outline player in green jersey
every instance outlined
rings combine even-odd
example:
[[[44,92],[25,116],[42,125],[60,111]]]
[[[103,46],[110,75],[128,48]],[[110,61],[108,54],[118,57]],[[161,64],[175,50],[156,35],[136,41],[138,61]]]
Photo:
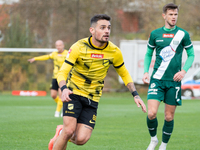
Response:
[[[110,17],[103,14],[92,16],[90,29],[91,36],[80,40],[71,46],[65,62],[59,71],[57,79],[62,92],[63,110],[63,131],[61,126],[57,126],[56,134],[50,141],[49,145],[49,149],[60,150],[66,149],[68,140],[72,142],[77,145],[83,145],[89,140],[95,125],[97,113],[98,103],[100,98],[102,94],[102,90],[104,85],[104,79],[110,66],[113,65],[118,74],[121,76],[125,84],[134,97],[134,100],[138,107],[142,107],[143,112],[146,112],[146,106],[140,98],[137,92],[131,77],[126,68],[123,59],[122,54],[119,48],[111,42],[110,43],[109,39],[111,28]],[[70,76],[67,85],[65,81],[68,73],[71,70]],[[62,130],[61,134],[58,133]]]
[[[58,40],[55,42],[55,46],[57,50],[47,55],[40,56],[29,59],[27,60],[31,63],[33,63],[35,61],[42,61],[50,59],[52,59],[54,64],[54,68],[53,72],[52,83],[50,89],[51,87],[51,96],[57,104],[57,105],[54,117],[55,116],[56,117],[62,116],[62,112],[60,115],[61,108],[62,110],[63,103],[61,99],[61,92],[56,79],[57,77],[58,72],[64,61],[68,52],[68,51],[64,49],[64,44],[62,40]]]
[[[181,81],[192,64],[194,59],[194,53],[193,46],[190,39],[188,32],[176,26],[178,15],[179,7],[171,2],[163,7],[163,13],[162,15],[165,21],[164,27],[155,30],[151,32],[148,44],[144,62],[144,71],[143,82],[149,84],[149,88],[147,97],[148,101],[148,108],[147,125],[151,138],[151,140],[147,150],[154,150],[154,149],[158,143],[157,134],[157,128],[158,124],[156,116],[161,101],[165,102],[165,108],[164,112],[165,114],[165,118],[163,127],[162,132],[162,142],[158,150],[166,150],[166,147],[172,133],[174,124],[174,117],[176,106],[181,105]],[[156,58],[153,72],[150,80],[148,72],[151,61],[154,49],[156,53]],[[185,64],[182,69],[181,67],[182,61],[182,53],[185,48],[188,57]]]

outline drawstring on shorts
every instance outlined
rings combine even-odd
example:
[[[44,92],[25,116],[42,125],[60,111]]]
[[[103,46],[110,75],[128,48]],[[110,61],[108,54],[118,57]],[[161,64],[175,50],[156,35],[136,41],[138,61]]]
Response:
[[[91,101],[88,97],[89,105],[91,104]]]

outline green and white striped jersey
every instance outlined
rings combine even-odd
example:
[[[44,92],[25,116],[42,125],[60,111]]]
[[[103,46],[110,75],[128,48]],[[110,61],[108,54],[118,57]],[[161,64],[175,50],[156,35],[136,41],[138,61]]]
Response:
[[[148,48],[156,51],[156,58],[152,75],[152,77],[156,79],[167,80],[173,80],[174,75],[179,71],[181,70],[182,58],[183,49],[189,49],[193,47],[190,37],[188,32],[183,29],[176,26],[173,30],[169,30],[163,27],[152,31],[148,42]]]

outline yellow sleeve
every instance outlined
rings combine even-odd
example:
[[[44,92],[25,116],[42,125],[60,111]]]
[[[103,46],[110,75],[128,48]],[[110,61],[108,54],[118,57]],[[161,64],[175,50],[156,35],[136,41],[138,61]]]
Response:
[[[118,48],[116,48],[116,53],[115,51],[113,63],[114,67],[118,67],[124,63],[123,57],[120,49]]]
[[[57,52],[55,51],[49,54],[49,59],[54,59],[55,56]]]
[[[113,64],[115,68],[115,69],[122,79],[124,81],[125,85],[126,85],[131,82],[133,82],[133,81],[129,73],[124,64],[123,57],[121,52],[118,48],[117,51],[117,52],[114,58]]]
[[[64,80],[66,81],[68,75],[71,69],[74,65],[79,55],[79,48],[77,44],[74,44],[69,50],[67,55],[66,58],[65,62],[63,64],[58,73],[57,79],[58,85],[60,81]]]
[[[58,73],[57,77],[57,81],[58,83],[63,80],[67,81],[66,80],[68,75],[72,67],[73,66],[69,64],[64,62]]]
[[[34,57],[35,60],[37,60],[41,61],[50,59],[50,55],[44,55],[42,56]]]
[[[122,64],[124,65],[119,68],[115,68],[115,69],[122,79],[125,85],[126,85],[131,82],[133,82],[132,78],[129,73],[124,64]]]

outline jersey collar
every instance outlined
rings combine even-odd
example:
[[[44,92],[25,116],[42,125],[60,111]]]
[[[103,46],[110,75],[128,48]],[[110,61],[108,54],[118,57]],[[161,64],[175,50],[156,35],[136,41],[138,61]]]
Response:
[[[101,50],[105,49],[108,45],[109,42],[105,43],[104,46],[100,47],[98,47],[92,44],[92,37],[91,35],[88,39],[89,44],[95,49],[100,50]]]
[[[164,26],[163,29],[166,31],[172,31],[176,29],[177,27],[176,26],[173,28],[169,29]]]

